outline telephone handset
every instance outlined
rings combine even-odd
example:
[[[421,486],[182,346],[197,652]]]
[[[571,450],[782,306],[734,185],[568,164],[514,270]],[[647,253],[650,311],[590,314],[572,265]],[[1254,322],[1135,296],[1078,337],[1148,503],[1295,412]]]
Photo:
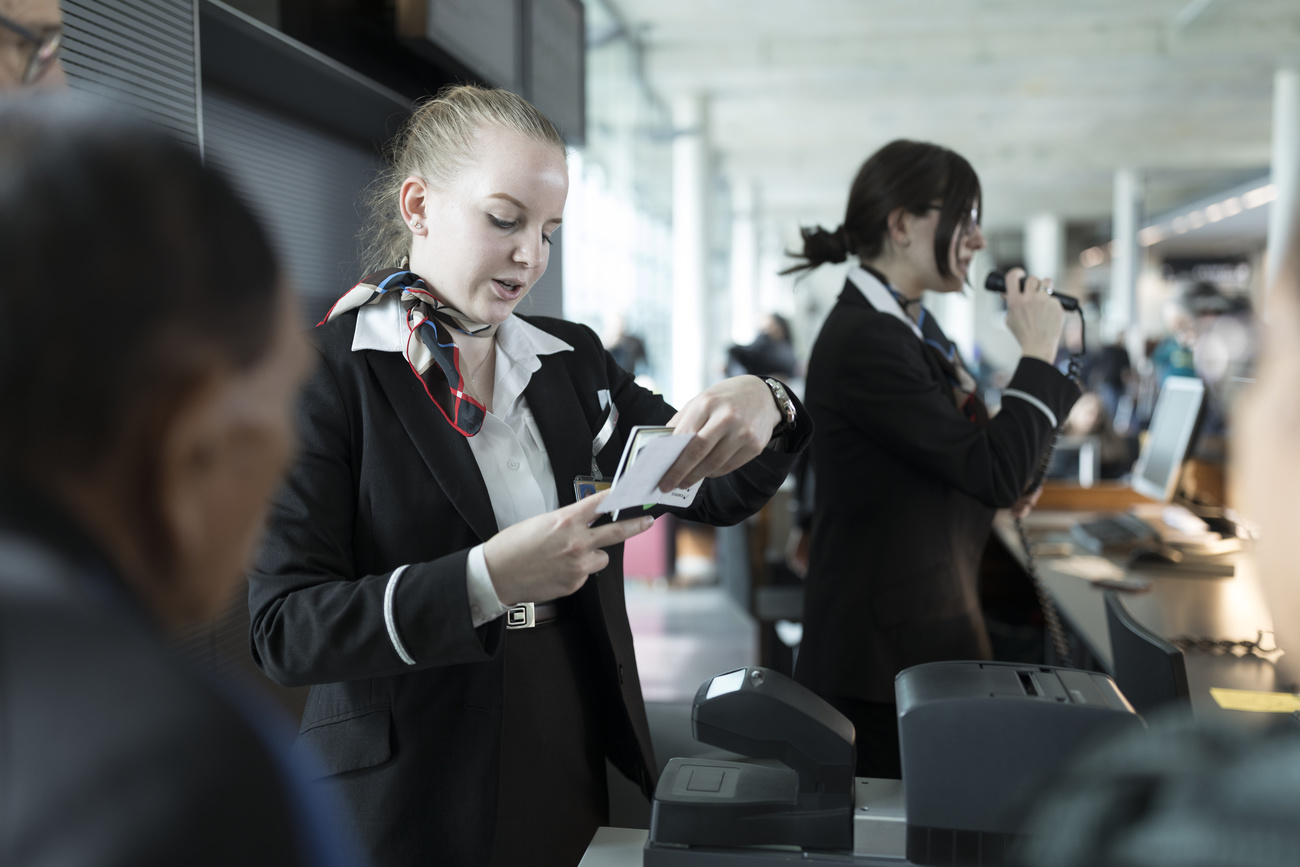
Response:
[[[1071,654],[1054,600],[1046,590],[1038,571],[1033,542],[1027,532],[1022,519],[1017,517],[1014,521],[1026,558],[1026,568],[1033,584],[1043,613],[1046,627],[1057,657],[1056,665],[1072,666]],[[1076,385],[1080,384],[1082,360],[1086,350],[1084,315],[1077,299],[1069,295],[1048,290],[1066,311],[1078,312],[1080,320],[1080,346],[1078,352],[1070,354],[1067,375]],[[1052,461],[1065,419],[1061,419],[1048,446],[1044,452],[1036,470],[1024,493],[1029,494],[1041,486]],[[1006,294],[1006,278],[1004,273],[995,271],[986,276],[985,285],[986,290],[1001,294]]]
[[[985,288],[990,291],[1006,295],[1006,276],[1003,272],[993,271],[988,274],[985,281]],[[1072,296],[1056,292],[1050,288],[1046,291],[1060,302],[1062,307],[1067,311],[1079,311],[1079,300]]]

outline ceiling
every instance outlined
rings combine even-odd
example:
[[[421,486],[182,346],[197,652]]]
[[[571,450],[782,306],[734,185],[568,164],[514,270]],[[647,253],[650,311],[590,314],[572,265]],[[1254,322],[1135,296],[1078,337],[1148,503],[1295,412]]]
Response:
[[[1300,62],[1300,2],[1294,0],[768,0],[609,0],[642,43],[649,84],[666,100],[700,93],[708,98],[710,139],[730,180],[754,182],[762,210],[772,221],[839,221],[853,174],[866,155],[893,138],[908,137],[948,144],[973,162],[985,186],[985,224],[991,229],[1018,227],[1033,213],[1054,213],[1074,223],[1109,219],[1114,169],[1133,166],[1146,172],[1146,213],[1159,213],[1267,173],[1270,155],[1273,78],[1279,64]]]

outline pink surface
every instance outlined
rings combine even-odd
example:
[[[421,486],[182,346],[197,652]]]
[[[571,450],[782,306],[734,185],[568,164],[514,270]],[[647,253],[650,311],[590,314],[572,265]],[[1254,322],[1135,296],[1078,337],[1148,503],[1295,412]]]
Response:
[[[624,577],[629,578],[646,579],[667,578],[669,570],[668,554],[671,530],[674,522],[670,517],[660,517],[649,530],[624,542]]]

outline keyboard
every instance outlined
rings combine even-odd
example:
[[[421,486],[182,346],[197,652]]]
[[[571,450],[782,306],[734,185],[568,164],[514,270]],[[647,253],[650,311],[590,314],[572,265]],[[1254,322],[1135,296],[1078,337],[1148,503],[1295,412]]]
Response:
[[[1075,525],[1071,531],[1072,539],[1077,546],[1093,554],[1122,554],[1144,546],[1158,545],[1160,540],[1159,533],[1150,525],[1130,513],[1117,513],[1112,515]]]

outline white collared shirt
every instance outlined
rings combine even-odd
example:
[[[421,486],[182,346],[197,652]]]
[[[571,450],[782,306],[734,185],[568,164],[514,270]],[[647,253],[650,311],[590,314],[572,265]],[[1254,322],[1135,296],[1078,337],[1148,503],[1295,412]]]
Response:
[[[523,393],[533,374],[542,366],[541,356],[574,349],[566,342],[512,315],[497,327],[493,401],[494,411],[485,415],[481,430],[468,441],[488,492],[498,530],[558,507],[558,493],[548,452]],[[391,298],[359,309],[352,348],[403,353],[410,334],[396,292]],[[506,611],[493,586],[480,543],[469,552],[466,580],[472,619],[475,628],[500,616]],[[392,627],[391,591],[386,598],[385,613],[394,647],[408,664],[413,664]],[[389,583],[398,581],[404,568],[395,571]]]
[[[905,323],[919,340],[925,341],[920,328],[912,318],[908,316],[892,292],[881,281],[868,271],[860,266],[856,266],[849,271],[847,276],[865,298],[877,311],[897,318]]]

